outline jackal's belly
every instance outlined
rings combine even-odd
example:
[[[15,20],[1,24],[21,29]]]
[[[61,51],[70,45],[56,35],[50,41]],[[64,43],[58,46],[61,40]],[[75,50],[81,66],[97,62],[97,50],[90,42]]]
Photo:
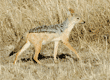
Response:
[[[28,35],[28,39],[31,43],[35,44],[39,44],[41,41],[43,45],[48,43],[52,41],[55,41],[60,40],[60,35],[56,33],[29,33]]]
[[[55,34],[54,33],[50,34],[45,34],[43,38],[42,44],[44,45],[50,42],[60,40],[60,38],[59,34]]]

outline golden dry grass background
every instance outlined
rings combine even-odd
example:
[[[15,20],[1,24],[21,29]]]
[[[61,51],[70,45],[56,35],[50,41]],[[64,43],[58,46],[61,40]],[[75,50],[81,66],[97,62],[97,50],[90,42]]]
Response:
[[[74,26],[76,27],[71,31],[70,40],[71,45],[75,48],[81,57],[82,58],[82,62],[75,62],[69,58],[70,62],[72,62],[72,66],[70,63],[64,62],[61,63],[57,65],[53,64],[55,68],[51,67],[50,71],[53,74],[49,73],[47,76],[52,80],[63,80],[71,80],[75,79],[78,80],[82,79],[87,80],[92,80],[94,79],[101,80],[101,78],[104,80],[110,80],[110,58],[110,50],[109,52],[110,46],[110,1],[108,0],[18,0],[20,1],[14,0],[1,0],[0,3],[0,50],[1,60],[0,64],[2,64],[1,67],[1,72],[3,75],[1,79],[4,79],[5,73],[10,74],[10,71],[13,73],[9,76],[14,76],[13,79],[18,79],[15,75],[16,73],[16,75],[21,72],[17,71],[17,73],[16,70],[23,70],[24,72],[27,70],[27,72],[30,71],[22,67],[24,66],[30,66],[30,64],[27,65],[19,64],[23,66],[21,67],[20,65],[19,67],[11,65],[10,69],[8,64],[13,62],[9,62],[8,59],[11,59],[13,56],[11,58],[7,57],[9,54],[16,46],[25,32],[32,28],[43,25],[53,25],[61,23],[67,18],[67,9],[72,8],[76,14],[78,14],[83,17],[81,18],[86,21],[86,24],[80,25],[82,24],[78,24]],[[38,68],[43,66],[34,65],[34,62],[31,67],[32,71],[29,73],[35,72],[39,74],[41,73],[43,74],[42,70],[38,70]],[[53,50],[52,46],[54,45],[52,44],[49,45],[50,48],[47,47],[49,46],[44,46],[43,51],[41,52],[45,51],[45,53],[51,53]],[[67,76],[65,79],[65,75],[62,69],[62,68],[61,64],[62,64],[64,69],[66,63],[66,66],[67,64],[71,66],[72,67],[67,67],[65,68],[67,73],[72,69],[73,72],[69,72],[72,74],[67,74]],[[58,53],[61,53],[66,52],[64,45],[60,44],[59,46],[62,50],[58,49]],[[30,78],[33,80],[38,76],[40,80],[42,76],[38,75],[36,77],[33,73],[32,75],[28,74],[22,73],[22,75],[30,75]],[[39,69],[44,69],[48,70],[47,67],[44,67]],[[47,77],[46,78],[44,74],[42,79],[47,79]],[[22,78],[19,74],[18,78],[19,77],[20,80]],[[37,66],[36,68],[32,68],[33,66]],[[27,80],[29,77],[25,76]],[[93,67],[94,65],[99,67]],[[14,66],[14,70],[10,70],[13,68]],[[60,67],[58,70],[58,66]],[[16,67],[19,69],[15,69]],[[35,71],[35,69],[37,70],[39,71]],[[15,71],[14,75],[13,71]],[[46,47],[48,48],[44,49]],[[45,63],[45,61],[42,62]],[[48,58],[47,61],[48,63]],[[55,76],[57,75],[58,77]]]
[[[8,44],[16,42],[18,42],[22,35],[28,30],[34,27],[36,27],[42,25],[52,25],[56,24],[61,23],[67,18],[66,14],[67,10],[65,9],[71,8],[75,11],[74,12],[82,16],[82,17],[86,22],[86,24],[84,25],[77,26],[77,28],[78,30],[72,31],[73,35],[76,32],[77,35],[74,36],[77,36],[72,38],[78,38],[87,40],[87,42],[90,41],[97,41],[101,42],[103,38],[104,35],[109,33],[110,28],[109,25],[110,21],[110,17],[109,15],[110,13],[109,0],[104,0],[98,1],[100,0],[91,1],[81,0],[83,1],[75,0],[77,1],[73,0],[53,0],[54,1],[48,0],[40,0],[33,1],[27,0],[21,1],[23,0],[18,1],[12,0],[6,0],[0,2],[0,23],[1,30],[0,33],[1,38],[0,40],[5,43]]]

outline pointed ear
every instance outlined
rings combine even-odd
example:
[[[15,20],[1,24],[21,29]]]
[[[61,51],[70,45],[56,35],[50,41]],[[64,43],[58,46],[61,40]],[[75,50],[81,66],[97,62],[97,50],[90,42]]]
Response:
[[[70,8],[69,9],[67,12],[68,17],[69,16],[73,13],[74,13],[74,10]]]
[[[67,16],[70,16],[71,15],[70,11],[67,11]]]
[[[69,11],[72,13],[74,13],[74,10],[70,8],[69,7]]]

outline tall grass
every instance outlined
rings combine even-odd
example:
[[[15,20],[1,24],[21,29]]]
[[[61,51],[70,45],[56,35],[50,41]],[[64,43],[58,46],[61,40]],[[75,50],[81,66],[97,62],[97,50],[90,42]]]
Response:
[[[110,16],[109,17],[110,12],[110,8],[109,5],[110,1],[108,0],[100,0],[102,1],[96,0],[91,1],[83,0],[82,1],[76,0],[77,1],[68,0],[62,1],[64,0],[52,0],[54,1],[48,0],[35,0],[37,1],[29,0],[23,0],[25,1],[19,0],[20,1],[14,0],[4,0],[6,1],[1,0],[0,4],[0,20],[1,34],[0,34],[2,37],[1,41],[2,41],[5,43],[10,42],[12,43],[17,41],[18,42],[20,37],[28,30],[34,27],[36,27],[42,25],[52,25],[56,24],[61,23],[67,18],[67,10],[68,8],[72,8],[73,9],[75,13],[80,14],[82,17],[86,22],[86,23],[84,26],[80,25],[82,27],[77,27],[77,33],[79,34],[78,36],[82,37],[89,41],[98,40],[101,42],[100,39],[104,37],[100,36],[108,33],[110,28],[109,26],[110,20],[109,22]],[[81,34],[81,29],[83,34]],[[72,32],[73,33],[76,31]]]
[[[61,23],[67,18],[67,9],[72,8],[76,14],[78,14],[83,17],[81,18],[86,21],[86,24],[83,25],[77,24],[71,33],[70,38],[71,45],[75,47],[82,59],[83,60],[79,63],[76,63],[72,62],[72,69],[76,70],[70,73],[76,75],[74,76],[70,76],[70,74],[68,74],[68,79],[70,79],[76,76],[78,80],[81,79],[87,80],[91,80],[95,79],[99,80],[102,78],[103,80],[110,79],[110,67],[109,65],[110,61],[109,56],[110,58],[110,37],[110,1],[108,0],[1,0],[0,3],[0,47],[12,45],[16,46],[18,42],[19,42],[22,35],[27,31],[32,28],[43,25],[53,25]],[[58,72],[63,74],[63,72],[58,71]],[[95,70],[94,67],[94,66],[98,66],[98,68],[95,67]],[[63,52],[62,49],[61,52]],[[59,65],[60,67],[62,66],[60,65]],[[62,80],[64,78],[63,76]]]

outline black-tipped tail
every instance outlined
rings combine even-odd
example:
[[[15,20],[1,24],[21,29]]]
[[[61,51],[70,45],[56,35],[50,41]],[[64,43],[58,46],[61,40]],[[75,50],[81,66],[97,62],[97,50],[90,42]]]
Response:
[[[26,42],[26,36],[25,34],[23,38],[23,35],[20,40],[17,44],[15,48],[9,55],[10,56],[11,56],[19,51],[23,46]]]
[[[9,55],[10,56],[11,56],[17,52],[12,51]]]

